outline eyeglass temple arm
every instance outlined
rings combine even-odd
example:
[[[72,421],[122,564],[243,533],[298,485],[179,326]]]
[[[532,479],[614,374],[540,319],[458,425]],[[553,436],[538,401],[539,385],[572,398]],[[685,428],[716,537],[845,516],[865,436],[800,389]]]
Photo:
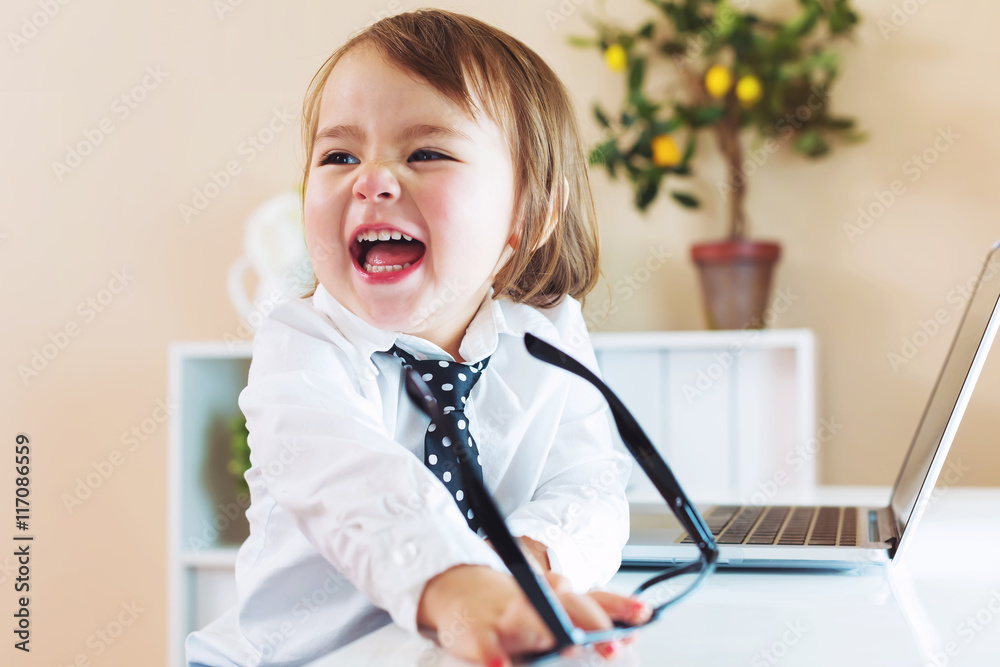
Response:
[[[673,506],[681,522],[690,535],[698,537],[698,548],[710,563],[715,562],[718,552],[713,535],[681,488],[679,483],[666,463],[659,455],[639,424],[613,391],[599,378],[574,358],[530,333],[525,333],[524,340],[529,353],[540,360],[573,373],[588,381],[601,392],[609,406],[625,445],[665,500]]]
[[[496,551],[556,640],[555,651],[574,645],[578,634],[570,619],[556,599],[548,583],[535,573],[508,529],[498,508],[472,468],[468,453],[464,447],[455,447],[462,483],[468,491],[469,499]],[[442,415],[436,400],[427,385],[412,367],[406,366],[404,370],[407,393],[417,406],[435,422],[444,423],[452,442],[459,443],[459,438],[450,421],[440,419]]]

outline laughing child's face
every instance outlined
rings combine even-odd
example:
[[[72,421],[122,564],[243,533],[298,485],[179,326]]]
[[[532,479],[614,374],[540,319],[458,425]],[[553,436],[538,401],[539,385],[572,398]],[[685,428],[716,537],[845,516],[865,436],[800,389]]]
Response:
[[[434,342],[454,356],[467,327],[509,251],[513,230],[514,182],[510,151],[502,128],[482,113],[475,120],[429,84],[383,61],[373,47],[362,45],[345,54],[332,70],[322,94],[309,180],[304,198],[305,235],[317,277],[325,289],[354,314],[378,328],[412,334]]]

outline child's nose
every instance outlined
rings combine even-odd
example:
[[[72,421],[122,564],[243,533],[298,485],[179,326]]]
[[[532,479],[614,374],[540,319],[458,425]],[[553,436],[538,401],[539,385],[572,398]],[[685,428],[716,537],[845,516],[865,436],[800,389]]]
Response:
[[[388,165],[372,164],[363,169],[356,180],[353,190],[355,197],[360,200],[392,200],[398,198],[400,191],[399,184]]]

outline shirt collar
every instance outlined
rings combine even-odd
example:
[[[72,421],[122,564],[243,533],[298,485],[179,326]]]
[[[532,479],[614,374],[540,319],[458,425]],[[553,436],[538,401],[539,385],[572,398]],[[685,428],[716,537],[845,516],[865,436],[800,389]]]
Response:
[[[422,358],[453,359],[450,355],[434,343],[412,335],[380,329],[366,322],[338,302],[322,285],[318,284],[312,298],[314,307],[329,318],[353,349],[348,351],[352,362],[359,373],[373,373],[377,375],[379,371],[370,357],[377,352],[386,352],[395,344]],[[519,334],[508,326],[505,309],[521,306],[493,298],[493,290],[491,287],[465,332],[459,351],[466,363],[474,363],[493,354],[499,344],[499,333]]]

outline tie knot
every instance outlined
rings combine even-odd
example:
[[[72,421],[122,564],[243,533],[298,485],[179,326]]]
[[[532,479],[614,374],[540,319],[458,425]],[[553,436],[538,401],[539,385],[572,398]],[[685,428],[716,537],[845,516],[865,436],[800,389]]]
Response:
[[[418,360],[409,353],[394,345],[390,352],[419,373],[430,388],[445,414],[453,412],[464,412],[465,405],[472,389],[481,376],[489,361],[488,357],[474,364],[466,364],[445,360]]]

